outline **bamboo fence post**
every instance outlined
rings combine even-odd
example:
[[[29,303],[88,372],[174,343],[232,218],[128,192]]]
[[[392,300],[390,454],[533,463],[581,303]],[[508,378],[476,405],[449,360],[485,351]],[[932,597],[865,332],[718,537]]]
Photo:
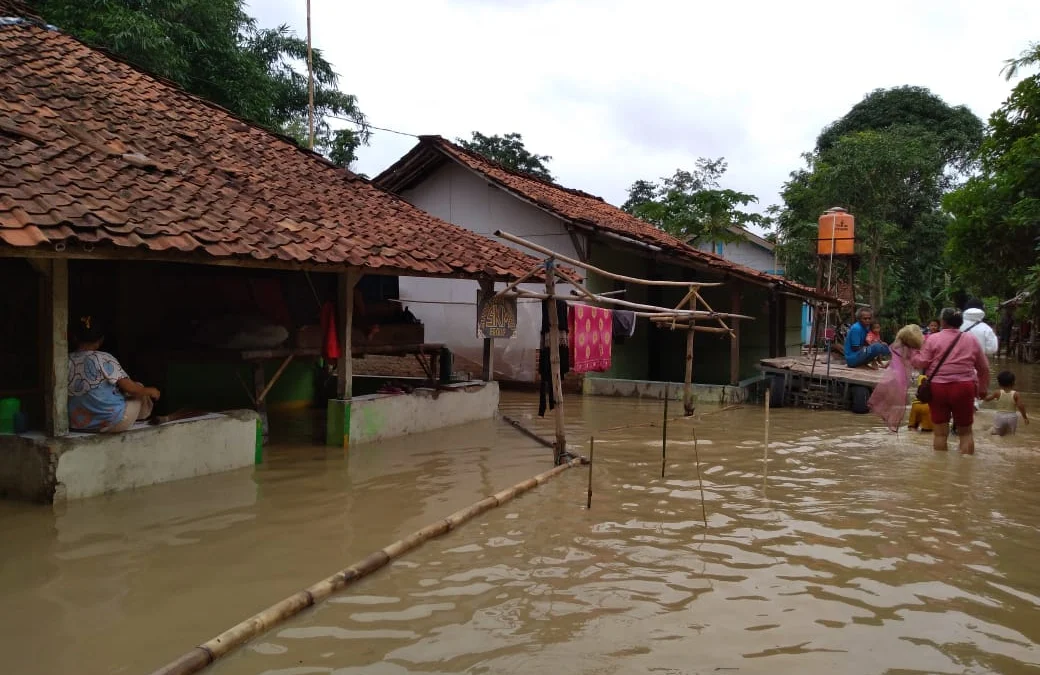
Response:
[[[288,597],[234,626],[208,641],[190,650],[152,673],[152,675],[191,675],[202,670],[237,647],[306,609],[321,602],[338,590],[350,585],[431,539],[447,533],[480,514],[503,504],[545,482],[582,462],[581,458],[575,458],[479,501],[429,525],[400,540],[372,553],[343,570]]]
[[[668,407],[670,395],[670,386],[666,385],[663,412],[662,435],[662,453],[661,476],[663,478],[665,477],[666,461],[667,435],[668,411]]]
[[[701,498],[702,514],[705,530],[708,530],[708,525],[706,513],[706,507],[703,486],[703,482],[700,469],[698,442],[696,431],[696,427],[693,427],[692,433],[694,444],[695,464]]]
[[[695,325],[695,319],[691,316],[689,322],[689,327],[687,333],[686,346],[683,406],[685,416],[691,416],[694,411],[692,385],[694,362],[694,357],[693,353],[694,347]],[[691,311],[696,311],[697,295],[693,294],[689,301]]]
[[[564,419],[562,383],[561,379],[559,350],[560,344],[560,330],[558,316],[558,302],[555,296],[555,260],[551,258],[545,262],[546,273],[545,278],[546,295],[550,296],[548,314],[550,328],[549,337],[550,370],[553,398],[555,402],[554,414],[555,430],[554,465],[558,465],[566,449],[566,439]]]
[[[770,422],[770,403],[771,393],[770,389],[766,389],[765,394],[764,438],[763,467],[763,481],[765,482],[768,471],[769,430]]]
[[[587,495],[587,509],[591,510],[592,498],[592,470],[594,455],[594,437],[590,435],[589,444],[588,480]]]

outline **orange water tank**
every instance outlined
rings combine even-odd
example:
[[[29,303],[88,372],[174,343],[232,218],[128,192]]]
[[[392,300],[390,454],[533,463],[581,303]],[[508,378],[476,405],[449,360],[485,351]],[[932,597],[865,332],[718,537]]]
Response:
[[[831,256],[833,247],[833,256],[854,255],[855,231],[855,224],[854,217],[843,208],[836,207],[830,209],[818,218],[818,254],[822,256]]]

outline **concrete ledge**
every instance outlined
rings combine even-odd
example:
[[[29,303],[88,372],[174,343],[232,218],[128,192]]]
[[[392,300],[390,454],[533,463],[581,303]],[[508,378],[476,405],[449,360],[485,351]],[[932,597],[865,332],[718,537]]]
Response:
[[[681,401],[683,396],[683,384],[651,381],[585,377],[583,391],[584,395],[603,396],[614,396],[663,400],[668,390],[670,400]],[[738,386],[703,384],[693,384],[693,395],[695,403],[726,405],[744,402],[748,397],[748,386]]]
[[[421,388],[410,394],[394,395],[377,395],[354,397],[350,404],[350,445],[369,442],[448,427],[491,418],[496,414],[499,401],[499,388],[497,382],[467,382],[447,386],[437,390]]]
[[[252,411],[235,411],[227,414],[213,415],[156,426],[138,426],[124,433],[111,435],[74,433],[61,438],[48,438],[41,435],[0,436],[0,497],[47,503],[67,499],[77,499],[245,467],[254,464],[257,434],[256,413]]]

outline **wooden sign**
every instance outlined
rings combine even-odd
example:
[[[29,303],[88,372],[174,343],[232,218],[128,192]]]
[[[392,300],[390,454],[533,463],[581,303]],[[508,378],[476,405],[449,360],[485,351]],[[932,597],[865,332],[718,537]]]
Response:
[[[483,339],[512,339],[516,337],[518,316],[516,298],[495,297],[493,291],[486,298],[482,291],[477,290],[477,337]]]

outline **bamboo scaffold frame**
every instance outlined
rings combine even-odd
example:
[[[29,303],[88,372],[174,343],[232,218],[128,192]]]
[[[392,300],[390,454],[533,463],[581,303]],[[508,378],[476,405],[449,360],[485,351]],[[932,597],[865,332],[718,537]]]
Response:
[[[522,298],[549,301],[549,334],[551,383],[555,405],[553,409],[555,426],[554,463],[558,465],[571,456],[566,449],[562,386],[558,353],[560,334],[557,318],[557,302],[573,300],[575,296],[558,294],[556,290],[557,281],[573,286],[578,296],[591,304],[617,307],[632,311],[638,317],[647,318],[658,328],[687,331],[683,396],[684,415],[688,417],[694,413],[692,384],[694,367],[694,336],[696,332],[728,335],[735,342],[739,334],[726,321],[751,320],[755,317],[736,313],[716,312],[700,293],[703,288],[724,286],[722,282],[659,280],[644,279],[613,273],[559,253],[549,248],[498,229],[494,236],[545,256],[544,261],[526,275],[497,293],[496,297]],[[686,295],[673,308],[637,303],[591,292],[582,283],[560,271],[559,262],[611,280],[646,286],[669,287],[686,289]],[[545,293],[540,293],[520,288],[520,284],[543,269],[545,280]],[[717,326],[698,324],[698,321],[716,322]]]

